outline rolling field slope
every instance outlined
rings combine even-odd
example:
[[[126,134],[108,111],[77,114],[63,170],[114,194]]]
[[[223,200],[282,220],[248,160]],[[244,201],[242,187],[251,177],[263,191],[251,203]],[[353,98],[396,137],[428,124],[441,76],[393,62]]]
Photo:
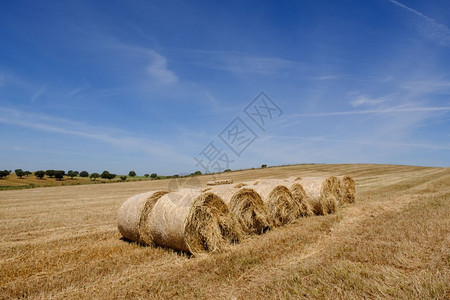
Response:
[[[109,299],[126,297],[149,298],[192,297],[234,299],[265,298],[399,298],[403,299],[420,298],[450,299],[450,168],[436,168],[388,165],[297,165],[226,173],[220,178],[232,178],[235,183],[258,178],[282,178],[292,176],[315,176],[348,174],[355,177],[357,188],[356,204],[341,206],[336,214],[299,219],[296,223],[248,239],[222,253],[195,258],[163,248],[144,247],[121,240],[116,223],[117,212],[121,204],[133,194],[159,189],[174,189],[182,185],[205,185],[213,176],[203,176],[175,181],[165,180],[53,187],[5,191],[0,191],[0,297],[6,299],[23,297],[38,298],[96,298]]]

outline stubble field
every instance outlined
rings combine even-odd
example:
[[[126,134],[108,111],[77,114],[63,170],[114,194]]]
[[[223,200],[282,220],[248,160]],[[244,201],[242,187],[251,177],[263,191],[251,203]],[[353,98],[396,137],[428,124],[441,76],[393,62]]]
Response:
[[[163,248],[145,247],[123,241],[117,229],[116,219],[119,206],[133,194],[159,189],[175,188],[180,185],[205,184],[212,176],[201,176],[187,182],[182,178],[177,182],[165,180],[39,188],[23,190],[0,191],[0,297],[5,299],[25,297],[36,298],[90,298],[113,299],[126,297],[145,298],[170,298],[174,297],[238,299],[261,298],[353,298],[450,299],[450,168],[434,168],[387,165],[297,165],[291,166],[232,172],[222,176],[238,182],[260,178],[282,178],[292,176],[316,176],[349,174],[355,178],[357,189],[356,203],[340,207],[336,214],[299,219],[296,223],[272,230],[265,234],[247,239],[224,252],[195,258]]]

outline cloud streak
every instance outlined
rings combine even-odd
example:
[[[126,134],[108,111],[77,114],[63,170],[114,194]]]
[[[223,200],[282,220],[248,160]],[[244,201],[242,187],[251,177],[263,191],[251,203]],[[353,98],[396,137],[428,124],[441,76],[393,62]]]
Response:
[[[433,80],[426,80],[406,82],[400,84],[400,88],[407,90],[412,91],[423,93],[436,93],[450,95],[450,81],[448,80],[435,79]]]
[[[181,155],[170,146],[162,142],[135,137],[126,132],[120,130],[108,128],[99,128],[61,118],[57,118],[46,115],[30,113],[14,109],[0,107],[0,122],[12,125],[24,127],[35,130],[55,133],[64,135],[73,136],[94,140],[94,141],[107,143],[115,147],[128,150],[133,149],[141,153],[145,153],[152,156],[173,161],[185,162],[186,160],[191,158],[187,156]]]
[[[296,70],[305,68],[304,64],[300,62],[276,57],[271,57],[261,56],[235,51],[215,51],[196,49],[174,49],[186,55],[188,63],[206,68],[231,72],[240,75],[251,74],[270,75],[277,74],[283,71],[294,69]]]
[[[372,106],[380,104],[385,102],[391,99],[392,98],[393,97],[390,95],[385,96],[376,98],[370,98],[365,96],[361,96],[359,97],[355,100],[351,102],[352,106],[356,107],[361,106]]]
[[[341,143],[348,143],[366,145],[370,145],[386,147],[396,147],[419,148],[431,150],[450,150],[450,144],[439,145],[435,144],[418,143],[398,142],[386,142],[375,140],[365,140],[359,139],[355,140],[347,139],[339,139],[324,137],[312,137],[314,138],[309,137],[289,136],[277,136],[271,138],[280,139],[291,139],[295,140],[298,139],[303,140],[307,140],[316,143],[336,142]]]
[[[45,93],[46,89],[47,89],[47,85],[43,85],[42,87],[33,94],[31,98],[31,102],[34,102],[39,99],[40,96]]]
[[[163,85],[170,85],[178,82],[178,78],[174,72],[170,71],[167,67],[167,61],[165,57],[152,50],[148,52],[150,53],[151,63],[147,67],[146,71],[150,75],[152,79]]]
[[[376,114],[388,114],[397,113],[420,112],[443,112],[450,111],[450,106],[445,106],[441,107],[409,107],[405,108],[399,107],[383,108],[379,109],[365,110],[343,111],[337,112],[323,112],[315,113],[295,114],[290,116],[299,117],[319,117],[336,116],[353,115]]]
[[[419,31],[428,38],[438,43],[443,46],[448,47],[450,46],[450,29],[446,26],[437,22],[433,19],[416,10],[409,7],[395,0],[387,0],[397,6],[402,8],[415,15],[420,20],[418,24]]]

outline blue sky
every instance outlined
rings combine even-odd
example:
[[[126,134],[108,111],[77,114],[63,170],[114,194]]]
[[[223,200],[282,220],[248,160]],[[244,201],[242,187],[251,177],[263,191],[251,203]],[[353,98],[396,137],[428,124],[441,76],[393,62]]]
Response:
[[[296,163],[384,163],[450,167],[450,3],[446,1],[404,1],[385,0],[351,1],[197,1],[190,3],[174,1],[45,1],[1,1],[0,6],[0,169],[72,169],[92,172],[106,170],[121,174],[134,170],[138,173],[174,174],[202,170],[194,161],[211,142],[231,159],[230,169]],[[258,136],[238,157],[218,136],[238,116]],[[282,115],[267,121],[263,131],[245,114],[244,109],[263,90],[282,111]]]

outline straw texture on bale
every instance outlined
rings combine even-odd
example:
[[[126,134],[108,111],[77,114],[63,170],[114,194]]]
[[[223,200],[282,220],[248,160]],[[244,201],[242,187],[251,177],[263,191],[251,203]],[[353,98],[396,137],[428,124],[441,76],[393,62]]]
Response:
[[[247,185],[246,183],[239,183],[233,186],[236,188],[240,188]]]
[[[250,186],[253,189],[259,194],[269,210],[269,215],[274,226],[280,226],[294,222],[299,213],[299,206],[292,196],[285,182],[281,182],[280,180],[270,179],[265,179],[257,182]]]
[[[293,181],[290,185],[290,190],[292,195],[294,199],[298,204],[299,206],[298,217],[306,217],[314,215],[314,213],[311,206],[310,201],[308,201],[306,193],[302,186],[299,182],[298,182]]]
[[[351,177],[347,175],[343,175],[345,176],[340,176],[338,177],[340,185],[341,194],[340,201],[341,204],[346,203],[354,203],[355,201],[355,193],[356,191],[355,186],[355,182],[352,177]]]
[[[224,180],[208,181],[207,180],[207,185],[217,185],[232,184],[233,182],[233,180],[229,179],[224,179]]]
[[[328,176],[330,177],[326,177],[325,179],[328,183],[331,188],[331,193],[335,198],[338,204],[339,204],[342,196],[340,180],[335,176]]]
[[[241,237],[242,231],[237,221],[221,198],[209,192],[203,193],[198,189],[183,189],[162,196],[155,205],[149,217],[149,227],[155,244],[161,246],[192,253],[194,255],[198,255],[205,252],[214,252],[222,249],[231,243],[238,242]]]
[[[315,215],[326,215],[330,213],[335,213],[337,206],[337,200],[335,194],[335,184],[333,178],[307,177],[305,177],[297,181],[301,184],[301,185],[306,193],[308,201]]]
[[[125,201],[119,210],[117,220],[118,224],[118,228],[123,237],[129,240],[142,244],[150,245],[153,241],[148,228],[148,217],[152,209],[159,198],[168,193],[168,191],[153,191],[135,195]]]
[[[243,230],[247,234],[261,234],[270,229],[270,219],[268,210],[266,206],[258,193],[253,189],[245,187],[237,188],[229,186],[217,186],[209,191],[222,198],[225,203],[236,218],[240,224]]]

